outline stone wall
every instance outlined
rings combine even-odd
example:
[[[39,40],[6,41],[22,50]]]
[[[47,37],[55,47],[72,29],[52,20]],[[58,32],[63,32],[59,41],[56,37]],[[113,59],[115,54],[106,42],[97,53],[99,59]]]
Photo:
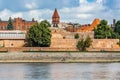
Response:
[[[104,48],[102,49],[109,48],[109,49],[116,48],[120,48],[117,44],[117,41],[118,43],[119,39],[93,39],[92,46],[90,47],[95,48]]]
[[[68,32],[63,29],[59,29],[57,28],[55,29],[56,28],[52,29],[52,35],[51,44],[51,48],[76,48],[76,47],[78,40],[76,39],[74,39],[74,35],[77,33],[73,32]],[[92,41],[92,46],[89,48],[94,49],[100,49],[98,50],[105,49],[120,48],[117,44],[117,42],[120,40],[116,39],[94,39],[94,32],[90,31],[88,32],[78,32],[78,33],[80,37],[80,39],[83,38],[85,39],[88,35],[92,38],[93,42]]]
[[[52,31],[51,45],[50,47],[53,48],[67,48],[65,49],[70,48],[76,48],[76,47],[78,40],[76,39],[74,39],[74,34],[75,36],[76,32],[68,32],[63,29],[55,28],[57,29],[53,28],[55,29],[51,29]],[[94,32],[89,31],[91,32],[78,32],[78,33],[80,37],[81,38],[85,38],[89,35],[93,40],[94,36]]]
[[[69,32],[63,29],[59,28],[50,28],[52,33],[52,38],[62,38],[70,39],[74,39],[74,35],[77,33],[79,34],[80,38],[87,38],[85,37],[90,36],[93,40],[94,36],[94,32],[92,31],[82,32]],[[55,36],[56,36],[57,37],[55,37]]]
[[[25,44],[25,40],[0,40],[0,44],[2,48],[2,46],[5,47],[23,47]]]
[[[77,51],[77,48],[62,48],[56,47],[58,48],[50,47],[2,47],[1,49],[0,47],[0,51],[5,51],[12,52],[16,52],[29,51]]]
[[[52,40],[51,47],[54,48],[76,48],[76,46],[78,41],[75,39],[52,39],[51,42]]]
[[[32,53],[33,52],[27,53],[29,52],[25,53],[20,53],[16,52],[18,53],[4,53],[0,54],[0,62],[113,62],[120,61],[120,54],[118,53],[92,53],[94,52],[90,53],[92,52],[87,53],[81,52],[74,52],[76,53],[72,52],[55,52],[57,53],[53,52],[48,53],[50,52],[43,52],[45,53],[41,52],[37,53],[38,52],[34,53],[36,52]]]

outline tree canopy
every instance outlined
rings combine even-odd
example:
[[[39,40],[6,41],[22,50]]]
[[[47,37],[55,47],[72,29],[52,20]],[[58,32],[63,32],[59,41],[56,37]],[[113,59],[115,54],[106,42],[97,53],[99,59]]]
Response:
[[[12,20],[11,16],[8,21],[7,30],[13,30],[14,29],[12,21]]]
[[[37,22],[32,26],[31,27],[27,35],[28,42],[29,46],[36,47],[46,47],[50,46],[51,42],[51,32],[49,28],[47,27],[51,26],[49,24],[51,23],[47,22],[45,21],[47,20],[43,21],[39,23]]]
[[[95,34],[95,38],[102,39],[108,38],[111,39],[115,38],[119,38],[119,35],[112,30],[109,25],[108,25],[106,20],[101,20],[100,24],[97,26],[98,27],[94,29]]]
[[[116,22],[118,23],[115,24],[115,27],[114,32],[118,33],[120,36],[120,20]]]

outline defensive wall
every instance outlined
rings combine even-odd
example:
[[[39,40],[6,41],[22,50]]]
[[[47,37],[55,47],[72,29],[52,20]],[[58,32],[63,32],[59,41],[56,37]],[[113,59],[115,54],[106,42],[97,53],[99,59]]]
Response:
[[[23,47],[24,43],[25,45],[25,40],[20,39],[19,41],[18,39],[12,40],[0,40],[0,45],[1,43],[0,50],[1,51],[31,51],[29,50],[37,51],[41,51],[39,50],[44,51],[78,51],[76,46],[79,39],[74,39],[74,34],[75,36],[76,32],[70,33],[72,32],[67,32],[66,30],[57,28],[51,28],[52,34],[51,42],[51,46],[49,47],[42,47],[44,48],[38,47]],[[94,32],[90,31],[92,32],[89,31],[87,32],[77,32],[79,35],[81,40],[81,36],[83,38],[85,38],[89,35],[91,37],[92,41],[92,46],[91,44],[90,48],[86,49],[89,51],[103,51],[101,50],[110,51],[120,51],[120,46],[116,44],[119,42],[119,39],[94,39]]]
[[[94,36],[94,32],[93,31],[85,32],[72,32],[72,33],[67,31],[63,29],[55,28],[51,28],[52,34],[51,42],[51,46],[49,47],[54,48],[76,48],[76,47],[78,40],[79,39],[75,39],[74,36],[75,34],[79,34],[80,39],[81,38],[85,38],[84,39],[88,36],[90,36],[93,40]]]
[[[55,30],[55,28],[50,30],[52,31],[51,46],[49,47],[54,48],[71,48],[75,49],[78,41],[80,39],[76,39],[75,40],[74,35],[77,33],[75,32],[71,32],[73,33],[65,31],[64,29],[60,29],[56,28]],[[87,32],[77,32],[78,33],[80,37],[81,40],[81,38],[85,38],[84,39],[88,36],[90,36],[92,40],[92,44],[88,50],[91,51],[96,50],[94,51],[99,51],[103,49],[108,50],[106,51],[115,50],[113,51],[117,50],[117,52],[120,48],[119,45],[116,44],[119,42],[119,39],[94,39],[94,32],[93,31],[89,31]]]

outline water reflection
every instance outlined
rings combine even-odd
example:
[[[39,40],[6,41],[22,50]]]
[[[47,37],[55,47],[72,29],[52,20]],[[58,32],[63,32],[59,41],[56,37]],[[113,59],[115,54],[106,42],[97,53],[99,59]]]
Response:
[[[30,72],[26,74],[27,78],[32,79],[32,80],[35,79],[44,79],[42,78],[46,79],[49,78],[47,79],[51,78],[48,76],[50,75],[49,72],[50,72],[49,69],[50,71],[49,64],[45,63],[47,64],[43,63],[45,64],[40,63],[42,64],[38,63],[31,63],[26,65],[28,66],[27,71],[28,72]]]
[[[31,63],[9,64],[5,63],[7,64],[0,64],[0,80],[120,80],[120,69],[119,69],[120,67],[120,63]]]

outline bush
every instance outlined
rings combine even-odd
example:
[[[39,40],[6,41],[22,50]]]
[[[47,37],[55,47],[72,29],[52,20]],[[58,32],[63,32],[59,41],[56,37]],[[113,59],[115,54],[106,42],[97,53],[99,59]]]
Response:
[[[79,39],[79,34],[77,32],[74,36],[75,39]]]
[[[86,48],[90,47],[92,42],[91,38],[89,36],[85,39],[86,40],[82,39],[78,41],[77,48],[82,51],[86,51]]]

